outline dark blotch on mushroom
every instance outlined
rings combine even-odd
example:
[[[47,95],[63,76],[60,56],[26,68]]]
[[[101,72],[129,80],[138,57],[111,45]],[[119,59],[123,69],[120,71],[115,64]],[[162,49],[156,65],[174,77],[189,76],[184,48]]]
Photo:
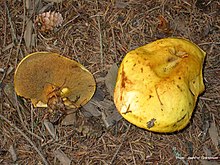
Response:
[[[167,60],[167,62],[171,62],[177,60],[173,57],[169,57]]]
[[[152,128],[155,124],[156,119],[154,118],[151,119],[151,120],[147,122],[147,128]]]

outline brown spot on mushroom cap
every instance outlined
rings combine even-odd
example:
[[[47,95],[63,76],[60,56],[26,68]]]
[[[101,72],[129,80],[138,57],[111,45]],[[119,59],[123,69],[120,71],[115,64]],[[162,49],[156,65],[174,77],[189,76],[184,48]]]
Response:
[[[122,79],[121,77],[121,88],[125,88],[127,86],[125,85],[132,84],[131,79],[130,81],[124,71],[124,66],[122,66],[122,70],[121,75]]]
[[[35,107],[39,101],[45,104],[47,103],[49,93],[53,91],[55,87],[61,89],[66,88],[70,91],[63,95],[73,102],[80,94],[80,99],[76,100],[78,101],[73,104],[80,106],[88,102],[93,95],[96,87],[96,84],[93,75],[83,66],[75,61],[62,56],[55,53],[43,52],[36,52],[25,57],[19,64],[15,71],[14,80],[15,90],[17,94],[23,97],[31,99],[31,100]]]
[[[122,69],[121,76],[122,77],[121,86],[123,88],[125,88],[125,80],[126,78],[124,70],[124,65],[122,65]]]

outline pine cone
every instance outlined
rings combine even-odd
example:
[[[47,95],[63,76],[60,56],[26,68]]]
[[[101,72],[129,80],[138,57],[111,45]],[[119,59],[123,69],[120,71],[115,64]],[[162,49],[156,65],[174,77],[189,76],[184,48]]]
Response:
[[[54,28],[60,26],[62,24],[63,20],[63,19],[62,15],[58,12],[52,11],[54,12],[48,11],[50,12],[45,12],[38,15],[37,16],[35,20],[35,25],[37,25],[37,26],[39,30],[39,31],[46,32],[53,30]]]

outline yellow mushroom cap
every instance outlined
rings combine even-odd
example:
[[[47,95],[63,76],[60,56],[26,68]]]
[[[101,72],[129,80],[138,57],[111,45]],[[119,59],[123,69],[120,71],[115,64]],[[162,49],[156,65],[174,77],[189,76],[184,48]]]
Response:
[[[94,93],[96,88],[96,84],[93,75],[83,66],[77,62],[73,60],[67,58],[55,53],[45,52],[37,52],[29,55],[24,58],[19,64],[16,69],[14,77],[14,84],[16,93],[20,96],[31,99],[34,106],[47,106],[48,98],[50,94],[56,90],[60,90],[60,97],[64,98],[73,103],[74,103],[75,107],[79,107],[85,104],[90,100]]]
[[[138,48],[128,53],[124,58],[120,66],[114,93],[114,102],[119,112],[125,119],[139,127],[156,132],[174,132],[183,129],[189,122],[193,111],[195,107],[198,95],[204,91],[204,85],[202,75],[202,69],[205,56],[205,52],[193,43],[185,39],[173,38],[167,38],[165,39],[161,39]]]

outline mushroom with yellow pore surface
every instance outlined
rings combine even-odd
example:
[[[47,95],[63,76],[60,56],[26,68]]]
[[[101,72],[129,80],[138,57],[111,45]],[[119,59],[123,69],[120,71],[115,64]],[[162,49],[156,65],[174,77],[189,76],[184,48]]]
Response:
[[[124,58],[120,66],[114,93],[114,102],[119,112],[125,119],[139,127],[156,132],[174,132],[183,129],[189,122],[193,111],[195,107],[198,95],[204,91],[204,85],[202,75],[202,67],[205,56],[205,52],[193,43],[184,39],[172,38],[167,38],[165,39],[161,39],[138,48],[128,53]]]
[[[47,107],[48,101],[53,97],[60,97],[66,106],[69,107],[77,108],[85,104],[90,100],[94,93],[96,88],[96,84],[93,75],[82,65],[75,61],[62,56],[55,53],[45,52],[37,52],[27,56],[21,61],[16,69],[14,77],[14,84],[16,93],[20,96],[30,99],[35,107]]]

